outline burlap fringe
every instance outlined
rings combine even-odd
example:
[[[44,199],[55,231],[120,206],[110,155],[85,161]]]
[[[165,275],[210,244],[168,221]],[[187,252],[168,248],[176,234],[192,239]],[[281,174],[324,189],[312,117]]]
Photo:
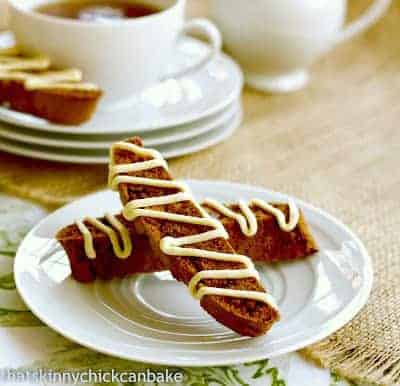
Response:
[[[351,381],[365,385],[396,386],[400,386],[400,356],[398,352],[388,351],[380,354],[373,346],[368,347],[359,345],[352,348],[346,347],[341,343],[328,338],[328,339],[312,346],[302,350],[302,354],[308,359],[313,361],[324,368],[328,368],[340,376]]]

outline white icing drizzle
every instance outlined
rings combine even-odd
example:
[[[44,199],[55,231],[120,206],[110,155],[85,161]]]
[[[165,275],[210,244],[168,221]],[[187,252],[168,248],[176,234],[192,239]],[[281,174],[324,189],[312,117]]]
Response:
[[[32,90],[47,87],[50,85],[57,85],[59,88],[59,83],[64,82],[69,82],[76,83],[82,81],[82,72],[78,69],[66,69],[68,70],[53,71],[43,72],[36,75],[28,74],[25,80],[25,86],[28,90]]]
[[[15,56],[9,56],[0,56],[0,72],[19,71],[41,71],[46,70],[50,67],[50,62],[49,58],[43,56],[39,56],[30,58],[27,58]]]
[[[116,142],[111,149],[111,155],[109,181],[111,189],[117,190],[120,183],[159,187],[179,190],[179,193],[130,201],[123,209],[123,214],[126,219],[131,221],[139,217],[147,217],[206,226],[214,229],[198,234],[176,238],[165,236],[160,243],[160,248],[166,255],[196,257],[242,264],[244,268],[237,269],[205,270],[197,273],[190,281],[188,287],[193,297],[200,300],[207,295],[212,295],[251,299],[265,303],[277,310],[277,306],[273,297],[265,292],[238,290],[210,287],[200,283],[204,279],[231,279],[254,278],[259,282],[259,276],[252,261],[246,256],[205,250],[186,246],[193,244],[209,241],[218,238],[228,239],[229,235],[219,221],[213,218],[201,207],[197,204],[188,188],[182,183],[175,181],[154,179],[130,176],[120,174],[148,170],[159,167],[169,170],[166,162],[157,151],[148,149],[126,142]],[[160,205],[183,202],[184,201],[191,201],[201,213],[201,217],[196,217],[170,213],[147,208]],[[142,157],[151,157],[151,160],[129,164],[117,165],[114,158],[115,150],[125,150]]]
[[[62,83],[37,84],[33,87],[29,87],[30,90],[58,90],[79,91],[98,91],[101,89],[95,84],[87,82],[72,83],[60,82]]]
[[[95,259],[96,257],[96,252],[93,243],[93,238],[89,230],[83,222],[79,220],[78,219],[75,223],[83,236],[84,240],[84,247],[86,255],[89,259]]]
[[[119,259],[126,259],[132,252],[132,244],[129,231],[115,216],[108,214],[104,215],[112,227],[106,225],[95,218],[91,217],[86,217],[84,220],[106,234],[110,238],[114,253]],[[84,247],[86,255],[90,259],[96,259],[96,252],[93,243],[93,236],[83,221],[76,221],[76,225],[82,234],[84,239]],[[120,241],[121,239],[123,247],[121,248],[119,239]]]
[[[250,208],[255,206],[260,208],[274,216],[281,230],[288,232],[294,231],[299,221],[300,213],[298,207],[292,199],[288,199],[289,213],[289,221],[287,222],[284,212],[263,200],[257,199],[252,199],[248,202],[241,200],[239,202],[239,207],[242,213],[239,213],[232,210],[225,205],[213,199],[206,199],[203,204],[221,213],[227,217],[234,219],[238,222],[242,232],[249,237],[256,235],[258,228],[258,222],[254,213]]]
[[[75,68],[62,70],[48,70],[50,63],[47,58],[43,58],[25,59],[9,57],[0,57],[0,80],[11,80],[22,81],[27,90],[56,89],[93,91],[99,89],[97,85],[90,83],[82,83],[83,76],[81,70]],[[26,72],[28,71],[41,71],[39,72]]]

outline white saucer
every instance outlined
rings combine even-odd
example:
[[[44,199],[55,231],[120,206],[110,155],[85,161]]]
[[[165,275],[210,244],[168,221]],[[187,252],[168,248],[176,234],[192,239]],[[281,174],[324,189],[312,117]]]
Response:
[[[205,135],[199,136],[186,141],[169,144],[156,147],[166,159],[169,159],[197,152],[206,149],[226,140],[233,135],[242,122],[243,116],[241,109],[240,108],[229,121],[220,128],[216,129]]]
[[[75,149],[109,149],[112,143],[127,137],[130,134],[104,135],[71,135],[60,133],[54,133],[44,132],[12,125],[0,122],[0,137],[16,141],[35,145]],[[156,146],[173,143],[189,139],[204,134],[225,124],[237,112],[240,107],[240,102],[235,100],[232,104],[220,112],[209,117],[193,122],[195,123],[170,128],[159,131],[153,131],[141,136],[147,146]]]
[[[107,164],[109,161],[109,149],[100,150],[70,149],[58,148],[28,144],[6,139],[0,137],[0,149],[10,153],[38,159],[42,159],[51,161],[84,164]],[[215,145],[230,137],[241,123],[242,117],[242,113],[240,110],[235,113],[233,117],[224,124],[203,135],[196,136],[190,139],[156,147],[163,155],[167,159],[193,153]]]
[[[326,337],[347,323],[358,313],[369,297],[372,284],[372,270],[370,257],[362,243],[345,225],[323,211],[298,200],[320,247],[320,252],[310,258],[291,263],[268,266],[259,264],[260,274],[267,288],[273,293],[281,309],[282,319],[272,329],[267,336],[254,339],[239,336],[219,324],[203,311],[196,301],[190,297],[187,289],[184,285],[173,280],[168,273],[137,275],[121,280],[83,285],[69,277],[70,271],[65,255],[52,239],[58,229],[85,215],[101,216],[104,211],[115,212],[121,209],[117,193],[106,191],[95,194],[74,202],[50,215],[30,232],[21,245],[17,253],[14,270],[17,289],[30,309],[44,322],[61,334],[78,343],[100,352],[132,360],[176,366],[206,366],[235,364],[269,358],[302,348]],[[222,182],[200,181],[188,181],[199,201],[209,196],[226,202],[256,197],[276,202],[288,200],[285,195],[255,187]]]
[[[29,115],[10,110],[0,106],[0,120],[15,125],[43,131],[72,134],[88,134],[145,133],[193,122],[219,112],[236,100],[240,94],[243,84],[243,75],[237,64],[225,54],[220,54],[216,59],[203,69],[192,75],[179,80],[169,80],[148,89],[136,97],[134,101],[118,109],[110,110],[101,106],[89,122],[80,126],[66,126],[53,124],[45,120]],[[177,69],[206,54],[209,47],[196,39],[186,38],[181,42],[177,53],[174,57],[175,62],[170,67]]]

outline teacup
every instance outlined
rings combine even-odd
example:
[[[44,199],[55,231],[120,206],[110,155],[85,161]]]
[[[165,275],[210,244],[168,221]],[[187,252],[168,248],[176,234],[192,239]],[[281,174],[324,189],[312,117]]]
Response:
[[[377,20],[386,10],[390,4],[391,0],[377,0],[362,17],[343,29],[347,10],[347,0],[254,0],[250,1],[236,0],[209,0],[210,15],[222,32],[225,47],[230,54],[239,61],[245,72],[247,83],[251,86],[264,91],[277,92],[288,92],[298,90],[307,84],[309,77],[308,67],[319,57],[328,51],[336,44],[350,38],[364,30]]]
[[[107,107],[116,107],[124,104],[140,91],[162,79],[171,60],[179,37],[190,32],[200,33],[209,40],[211,47],[210,54],[176,74],[168,74],[177,77],[197,70],[211,60],[221,47],[221,37],[217,28],[207,19],[196,19],[185,22],[184,17],[186,0],[144,0],[140,3],[159,8],[159,12],[147,16],[130,19],[115,20],[105,23],[95,23],[46,15],[35,11],[39,7],[58,0],[10,0],[10,27],[15,34],[19,45],[25,51],[35,53],[43,53],[49,56],[55,66],[80,68],[84,74],[85,80],[96,83],[105,91],[104,101]]]

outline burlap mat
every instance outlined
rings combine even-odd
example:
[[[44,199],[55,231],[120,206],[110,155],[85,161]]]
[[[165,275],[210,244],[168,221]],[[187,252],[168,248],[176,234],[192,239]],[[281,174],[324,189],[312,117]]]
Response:
[[[304,350],[309,357],[351,379],[386,385],[400,384],[400,174],[400,103],[400,44],[398,38],[400,30],[400,6],[397,2],[379,25],[361,38],[338,49],[315,66],[311,88],[297,94],[284,96],[266,96],[247,89],[244,94],[245,118],[240,130],[228,141],[209,150],[171,162],[172,172],[181,178],[223,179],[264,186],[293,194],[324,208],[348,224],[361,236],[373,258],[375,270],[375,281],[372,296],[367,306],[351,323],[329,338]],[[102,167],[75,166],[41,162],[0,154],[0,187],[4,190],[35,200],[49,206],[56,206],[104,186],[106,179],[106,169]],[[357,7],[366,4],[360,0],[355,2]]]

